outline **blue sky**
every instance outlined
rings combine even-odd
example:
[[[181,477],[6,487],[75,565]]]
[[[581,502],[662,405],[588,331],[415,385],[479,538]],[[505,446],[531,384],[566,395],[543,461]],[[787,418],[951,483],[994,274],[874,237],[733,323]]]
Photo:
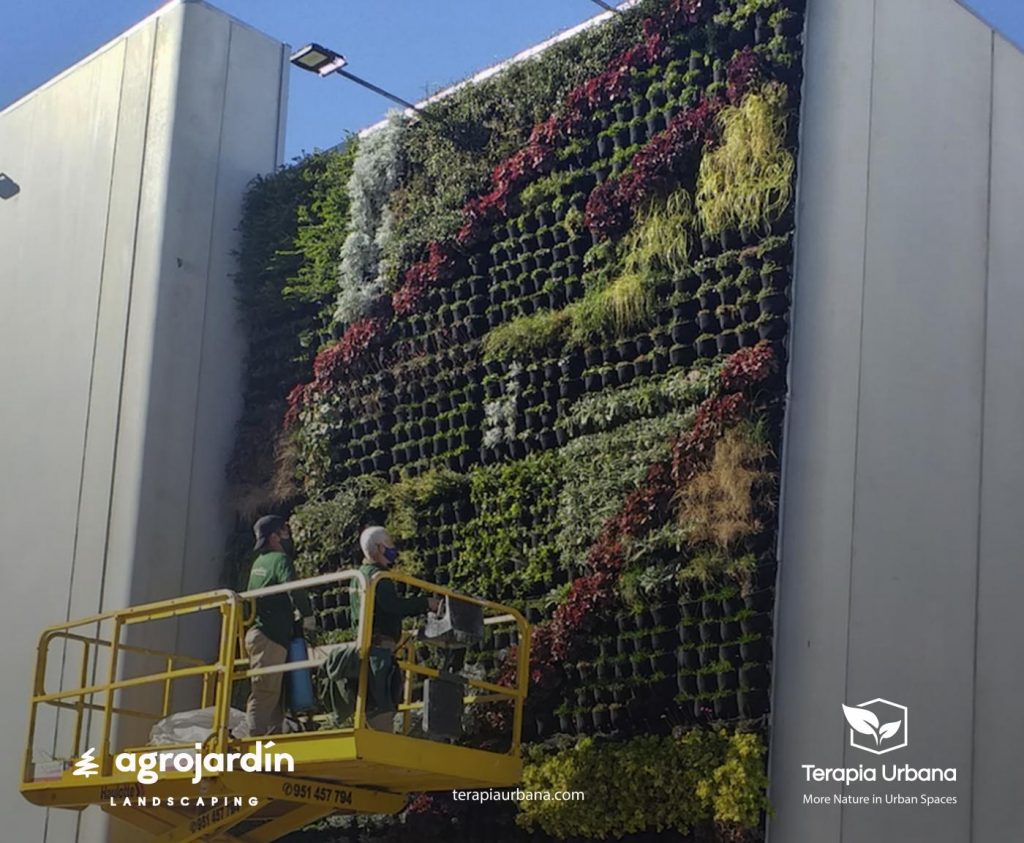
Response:
[[[601,12],[590,0],[213,0],[213,4],[280,40],[297,46],[314,39],[347,55],[351,71],[412,101]],[[162,5],[154,0],[13,0],[0,15],[4,31],[3,48],[0,52],[0,109],[86,55]],[[357,130],[383,117],[389,102],[338,77],[324,80],[295,70],[290,81],[286,158],[336,144],[349,131]],[[1024,44],[1024,2],[1020,0],[968,0],[967,5],[1017,43]]]

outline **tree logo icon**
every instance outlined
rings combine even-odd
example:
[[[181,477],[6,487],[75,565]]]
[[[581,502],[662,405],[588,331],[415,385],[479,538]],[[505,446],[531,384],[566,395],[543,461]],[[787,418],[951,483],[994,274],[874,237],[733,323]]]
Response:
[[[90,748],[75,762],[73,775],[78,776],[88,777],[99,774],[99,765],[94,761],[95,752],[95,748]]]
[[[908,707],[879,698],[854,706],[842,705],[845,717],[850,729],[850,745],[861,750],[880,755],[908,746],[907,729]]]

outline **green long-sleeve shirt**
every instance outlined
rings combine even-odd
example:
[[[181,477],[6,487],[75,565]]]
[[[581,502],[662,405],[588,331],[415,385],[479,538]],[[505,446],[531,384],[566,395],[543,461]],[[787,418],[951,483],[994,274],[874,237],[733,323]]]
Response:
[[[424,595],[401,597],[396,593],[394,580],[384,579],[377,583],[374,599],[372,632],[376,636],[387,637],[397,642],[401,634],[401,626],[403,618],[425,613],[428,607],[428,598]],[[351,626],[353,630],[358,630],[362,594],[358,584],[354,583],[350,588]],[[383,569],[371,563],[364,563],[358,569],[364,574],[368,581]]]
[[[303,589],[296,589],[290,592],[265,596],[256,599],[254,627],[259,628],[268,638],[287,648],[293,634],[294,612],[297,608],[302,617],[312,616],[313,611],[307,592]],[[295,579],[293,565],[288,556],[281,552],[268,552],[257,557],[252,566],[248,583],[248,590],[252,590],[286,583]]]

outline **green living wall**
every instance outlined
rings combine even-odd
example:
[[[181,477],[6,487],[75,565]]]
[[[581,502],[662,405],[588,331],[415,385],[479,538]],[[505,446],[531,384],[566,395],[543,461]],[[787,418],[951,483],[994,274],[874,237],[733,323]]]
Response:
[[[398,818],[331,821],[295,836],[301,840],[446,839],[760,839],[764,826],[779,454],[783,415],[803,14],[802,0],[646,0],[619,16],[429,107],[433,119],[408,122],[394,115],[384,127],[335,151],[308,157],[254,184],[246,203],[239,284],[251,345],[245,412],[232,469],[240,529],[227,577],[242,581],[249,519],[272,508],[290,513],[304,575],[354,565],[360,527],[383,520],[401,542],[404,569],[424,578],[520,607],[534,626],[524,788],[586,790],[585,803],[528,802],[477,807],[439,795],[421,796]],[[468,656],[468,670],[500,677],[516,642],[498,634]],[[345,594],[317,595],[319,638],[342,639],[349,627]],[[473,737],[485,741],[502,716],[478,719]]]

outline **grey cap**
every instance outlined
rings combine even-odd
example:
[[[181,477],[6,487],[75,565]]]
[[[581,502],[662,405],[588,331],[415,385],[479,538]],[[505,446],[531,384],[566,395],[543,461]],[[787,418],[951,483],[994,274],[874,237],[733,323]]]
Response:
[[[283,527],[286,522],[284,518],[280,516],[271,514],[261,517],[254,525],[253,529],[256,541],[255,540],[254,551],[261,551],[265,546],[268,538]]]

